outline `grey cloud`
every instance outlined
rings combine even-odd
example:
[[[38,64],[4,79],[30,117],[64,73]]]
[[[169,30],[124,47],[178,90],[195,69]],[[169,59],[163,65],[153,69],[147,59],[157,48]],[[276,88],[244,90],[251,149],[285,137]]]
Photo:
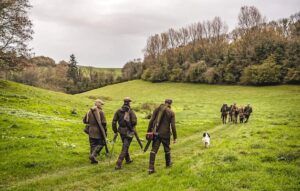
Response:
[[[82,0],[32,0],[33,8],[30,15],[33,21],[35,30],[34,39],[30,44],[33,48],[37,55],[43,55],[52,57],[57,61],[63,59],[68,60],[69,54],[74,53],[77,57],[80,65],[91,65],[101,67],[122,67],[128,60],[142,56],[142,50],[146,44],[146,40],[149,35],[162,32],[172,27],[175,28],[185,26],[193,22],[211,19],[215,16],[219,16],[228,24],[230,29],[234,28],[237,23],[237,17],[239,10],[242,5],[254,5],[270,20],[286,17],[298,11],[300,7],[297,0],[267,0],[263,1],[255,0],[230,0],[226,1],[220,0],[153,0],[149,1],[145,0],[90,0],[86,1]]]

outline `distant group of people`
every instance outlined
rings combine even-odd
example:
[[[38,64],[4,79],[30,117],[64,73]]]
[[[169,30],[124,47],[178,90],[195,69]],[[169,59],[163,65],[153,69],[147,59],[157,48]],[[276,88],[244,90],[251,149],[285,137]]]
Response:
[[[126,164],[132,163],[133,161],[129,153],[129,148],[133,138],[135,137],[141,148],[146,152],[151,143],[152,147],[149,158],[149,167],[148,171],[150,175],[155,172],[154,168],[155,158],[161,144],[163,145],[165,155],[166,167],[171,167],[172,165],[171,159],[170,144],[171,135],[173,135],[173,143],[176,143],[177,135],[175,125],[175,113],[171,110],[172,100],[167,98],[165,102],[155,109],[149,123],[147,133],[146,135],[147,143],[144,148],[138,136],[135,126],[137,125],[137,118],[130,105],[132,100],[128,97],[125,97],[123,106],[115,112],[112,122],[112,129],[114,133],[113,144],[116,140],[119,133],[122,143],[122,148],[116,163],[115,170],[121,170],[124,159]],[[98,98],[95,102],[95,106],[88,111],[83,120],[86,126],[84,130],[89,136],[90,148],[90,153],[89,158],[92,164],[97,164],[98,162],[96,158],[104,147],[107,154],[112,154],[113,148],[109,152],[107,145],[107,124],[105,115],[102,109],[104,102]]]
[[[253,110],[249,103],[246,107],[241,106],[239,107],[238,107],[235,102],[234,104],[229,106],[225,103],[224,103],[220,109],[222,122],[224,124],[226,124],[228,115],[229,117],[228,122],[233,122],[231,123],[237,124],[238,122],[238,118],[240,123],[247,123]]]

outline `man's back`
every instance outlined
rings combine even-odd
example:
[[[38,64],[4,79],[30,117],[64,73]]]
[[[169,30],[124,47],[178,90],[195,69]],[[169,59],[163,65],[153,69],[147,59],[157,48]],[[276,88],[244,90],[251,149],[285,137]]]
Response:
[[[156,109],[155,110],[153,113],[153,125],[156,124],[159,117],[159,112],[163,112],[161,118],[157,127],[157,132],[161,138],[169,138],[171,134],[171,130],[172,129],[172,132],[176,138],[175,118],[175,115],[173,111],[168,107],[163,107],[162,105]],[[170,130],[170,126],[171,128]]]

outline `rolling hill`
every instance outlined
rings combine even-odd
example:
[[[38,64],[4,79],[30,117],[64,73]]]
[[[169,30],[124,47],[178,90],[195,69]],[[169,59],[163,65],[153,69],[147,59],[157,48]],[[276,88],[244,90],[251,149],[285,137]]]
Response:
[[[151,83],[138,80],[108,86],[80,94],[72,95],[45,90],[8,81],[0,81],[0,190],[223,190],[299,190],[300,168],[300,86],[247,87],[177,83]],[[173,109],[176,114],[176,123],[178,131],[178,142],[171,146],[174,165],[170,170],[165,168],[163,149],[160,149],[156,162],[157,173],[149,176],[147,173],[149,153],[143,153],[139,148],[138,143],[134,140],[130,149],[134,163],[125,166],[121,171],[114,171],[114,165],[122,143],[118,138],[112,159],[107,158],[102,154],[98,165],[91,165],[88,159],[89,149],[88,138],[83,132],[82,118],[85,113],[93,104],[93,99],[100,98],[105,101],[104,110],[107,116],[107,120],[111,122],[114,111],[120,107],[124,96],[129,96],[134,100],[132,105],[138,116],[137,130],[143,139],[148,121],[147,116],[156,104],[160,104],[166,97],[174,100]],[[219,110],[223,102],[230,103],[237,102],[238,106],[250,103],[253,107],[254,111],[248,124],[232,124],[222,125]],[[205,149],[201,141],[203,131],[208,131],[211,135],[211,145],[210,149]],[[109,123],[109,140],[113,134]]]

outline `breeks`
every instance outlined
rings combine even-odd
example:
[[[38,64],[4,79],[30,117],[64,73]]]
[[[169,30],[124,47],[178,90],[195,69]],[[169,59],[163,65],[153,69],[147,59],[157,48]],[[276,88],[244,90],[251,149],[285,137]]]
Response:
[[[104,142],[102,139],[98,139],[92,138],[90,136],[89,140],[90,144],[90,154],[96,157],[98,154],[99,156],[99,154],[104,146],[105,143]]]
[[[121,134],[121,138],[123,143],[121,152],[117,161],[117,166],[121,166],[124,159],[125,157],[126,162],[129,162],[131,160],[129,152],[129,148],[132,140],[132,138],[126,136]]]

